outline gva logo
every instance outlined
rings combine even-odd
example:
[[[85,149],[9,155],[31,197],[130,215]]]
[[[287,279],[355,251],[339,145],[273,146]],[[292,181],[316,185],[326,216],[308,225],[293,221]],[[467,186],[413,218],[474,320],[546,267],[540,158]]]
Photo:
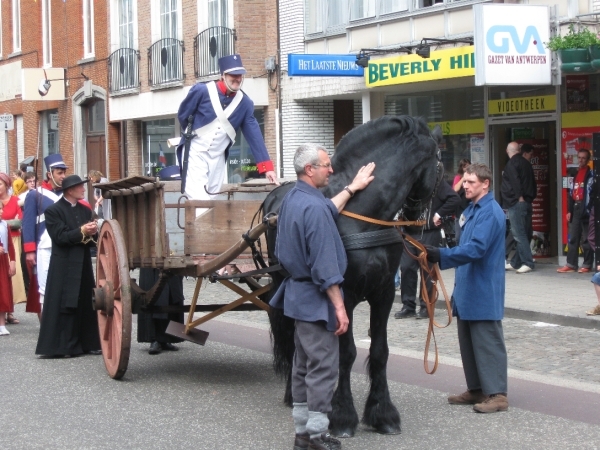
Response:
[[[505,54],[509,52],[509,37],[512,42],[516,50],[520,54],[526,54],[531,42],[535,45],[539,54],[545,54],[545,50],[541,40],[540,36],[536,27],[530,25],[525,30],[522,41],[515,26],[509,25],[495,25],[490,27],[486,35],[486,42],[489,49],[493,52],[501,54]],[[496,35],[502,34],[499,45],[496,42]]]

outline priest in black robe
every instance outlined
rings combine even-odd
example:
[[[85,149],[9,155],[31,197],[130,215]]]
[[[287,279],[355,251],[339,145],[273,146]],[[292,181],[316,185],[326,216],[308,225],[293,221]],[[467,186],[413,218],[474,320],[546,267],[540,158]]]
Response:
[[[63,180],[63,197],[45,211],[46,227],[52,241],[52,250],[48,275],[44,307],[36,353],[45,357],[65,357],[83,354],[101,354],[101,349],[97,319],[97,315],[92,306],[92,291],[95,285],[90,249],[95,246],[98,230],[97,223],[93,221],[91,208],[81,202],[85,196],[85,181],[76,175],[70,175]]]

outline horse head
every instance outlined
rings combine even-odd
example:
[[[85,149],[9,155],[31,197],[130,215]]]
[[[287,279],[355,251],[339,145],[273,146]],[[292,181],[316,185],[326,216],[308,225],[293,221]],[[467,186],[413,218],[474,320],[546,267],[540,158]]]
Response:
[[[370,217],[391,221],[410,196],[412,203],[421,200],[430,200],[439,178],[438,174],[441,166],[439,147],[442,135],[439,126],[430,131],[424,119],[407,116],[384,116],[355,128],[341,140],[332,158],[333,173],[330,178],[329,184],[324,190],[325,195],[330,197],[341,191],[345,185],[349,184],[360,167],[372,161],[376,163],[375,179],[364,191],[360,191],[346,206],[347,210]]]

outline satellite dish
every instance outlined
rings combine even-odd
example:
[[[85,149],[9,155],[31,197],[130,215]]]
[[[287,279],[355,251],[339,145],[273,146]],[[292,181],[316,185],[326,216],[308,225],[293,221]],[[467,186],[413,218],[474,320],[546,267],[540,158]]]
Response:
[[[47,95],[51,86],[51,85],[50,81],[46,79],[42,79],[39,84],[38,87],[38,91],[41,96],[43,96]]]

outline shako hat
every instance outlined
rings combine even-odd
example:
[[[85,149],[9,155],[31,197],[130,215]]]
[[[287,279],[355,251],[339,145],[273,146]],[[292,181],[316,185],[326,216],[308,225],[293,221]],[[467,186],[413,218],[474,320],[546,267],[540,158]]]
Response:
[[[235,54],[220,58],[218,61],[219,67],[221,74],[240,75],[246,74],[246,70],[243,66],[241,58],[239,54]]]
[[[166,167],[160,170],[157,174],[160,180],[164,181],[179,180],[181,179],[181,173],[180,169],[178,165],[174,165]]]
[[[55,154],[51,154],[44,158],[44,161],[48,172],[49,172],[53,169],[58,169],[56,168],[64,169],[68,169],[68,167],[64,162],[61,154],[57,153]]]
[[[82,180],[80,176],[73,174],[75,175],[70,175],[64,178],[61,188],[64,191],[75,186],[86,183],[89,181],[87,178]]]

